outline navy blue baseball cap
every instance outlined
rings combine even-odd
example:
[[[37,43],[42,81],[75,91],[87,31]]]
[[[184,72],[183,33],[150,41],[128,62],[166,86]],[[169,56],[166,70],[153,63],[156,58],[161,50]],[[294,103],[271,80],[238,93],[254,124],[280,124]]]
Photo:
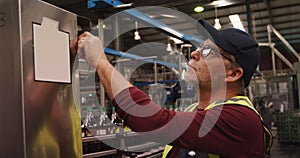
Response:
[[[212,38],[211,40],[219,47],[236,58],[237,63],[240,65],[243,70],[243,74],[245,86],[247,88],[253,75],[260,61],[260,55],[258,43],[253,39],[251,35],[241,30],[233,28],[228,28],[220,30],[215,29],[214,27],[204,20],[202,19],[201,19],[197,22],[202,25]],[[199,29],[202,27],[196,27]]]

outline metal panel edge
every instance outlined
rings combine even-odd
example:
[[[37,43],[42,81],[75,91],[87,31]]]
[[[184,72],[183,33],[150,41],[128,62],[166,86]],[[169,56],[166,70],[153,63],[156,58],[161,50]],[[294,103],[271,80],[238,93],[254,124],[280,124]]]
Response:
[[[21,75],[22,77],[21,58],[21,53],[20,24],[20,0],[0,0],[0,9],[1,15],[0,19],[3,25],[1,25],[0,29],[1,37],[1,41],[0,45],[1,49],[0,58],[2,59],[0,65],[1,82],[0,83],[0,98],[1,102],[0,111],[0,121],[1,126],[0,133],[1,137],[0,152],[0,157],[24,157],[25,153],[24,152],[25,145],[24,141],[23,120],[22,92],[22,82]]]

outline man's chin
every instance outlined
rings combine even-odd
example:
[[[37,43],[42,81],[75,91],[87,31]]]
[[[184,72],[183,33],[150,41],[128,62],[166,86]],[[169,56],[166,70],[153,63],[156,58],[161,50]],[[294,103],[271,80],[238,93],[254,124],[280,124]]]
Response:
[[[184,80],[189,83],[193,85],[194,87],[198,87],[199,85],[199,83],[197,79],[192,77],[185,76]]]

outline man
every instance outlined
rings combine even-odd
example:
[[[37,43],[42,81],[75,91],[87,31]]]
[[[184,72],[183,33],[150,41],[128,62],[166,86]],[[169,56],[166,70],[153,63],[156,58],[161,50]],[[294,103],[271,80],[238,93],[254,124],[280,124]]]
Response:
[[[193,112],[176,112],[164,109],[152,102],[146,95],[131,84],[110,64],[105,55],[99,38],[95,37],[88,33],[85,33],[79,37],[78,47],[80,53],[83,50],[88,61],[96,70],[103,85],[110,99],[112,100],[118,114],[132,130],[139,132],[155,141],[164,143],[168,143],[173,146],[168,152],[164,154],[164,157],[202,157],[227,157],[238,158],[242,157],[261,158],[269,151],[272,139],[270,134],[263,124],[259,115],[253,107],[249,99],[243,95],[244,88],[248,86],[251,78],[259,62],[259,50],[258,45],[246,32],[231,28],[218,31],[204,20],[199,20],[199,24],[205,28],[212,38],[204,41],[196,51],[192,52],[188,70],[185,76],[186,80],[190,82],[196,87],[199,98],[197,111]]]

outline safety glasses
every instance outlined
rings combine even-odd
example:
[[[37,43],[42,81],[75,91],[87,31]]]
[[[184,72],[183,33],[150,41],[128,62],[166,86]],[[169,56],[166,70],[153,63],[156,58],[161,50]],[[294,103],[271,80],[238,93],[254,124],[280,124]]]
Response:
[[[202,57],[202,58],[207,59],[214,56],[220,55],[224,58],[230,61],[231,62],[235,62],[232,59],[226,56],[220,52],[217,48],[213,48],[213,47],[209,45],[205,45],[201,44],[197,49],[196,51],[199,51]]]

